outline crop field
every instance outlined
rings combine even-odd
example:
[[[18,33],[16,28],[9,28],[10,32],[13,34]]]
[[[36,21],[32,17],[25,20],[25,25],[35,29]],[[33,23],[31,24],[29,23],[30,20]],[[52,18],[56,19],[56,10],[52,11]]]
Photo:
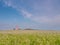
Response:
[[[49,31],[35,30],[7,30],[9,31],[5,30],[7,31],[0,31],[0,45],[60,45],[60,31]]]

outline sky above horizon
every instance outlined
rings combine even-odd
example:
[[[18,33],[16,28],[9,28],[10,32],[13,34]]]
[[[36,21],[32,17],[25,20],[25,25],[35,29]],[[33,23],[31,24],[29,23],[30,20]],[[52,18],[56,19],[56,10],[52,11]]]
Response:
[[[22,29],[29,28],[36,29],[49,30],[60,30],[60,0],[0,0],[0,30],[5,30],[3,29],[7,30],[5,29],[11,29],[15,28],[16,25],[20,26],[18,27]]]

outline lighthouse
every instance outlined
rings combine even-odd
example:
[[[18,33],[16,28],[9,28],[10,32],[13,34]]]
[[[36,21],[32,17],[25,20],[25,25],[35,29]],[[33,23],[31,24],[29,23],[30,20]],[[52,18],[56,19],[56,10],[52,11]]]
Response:
[[[17,24],[15,30],[19,30],[19,26]]]

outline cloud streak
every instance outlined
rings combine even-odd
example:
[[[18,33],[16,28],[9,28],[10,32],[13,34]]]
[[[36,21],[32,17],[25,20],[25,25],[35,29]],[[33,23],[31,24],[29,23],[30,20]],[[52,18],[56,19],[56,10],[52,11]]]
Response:
[[[32,16],[32,14],[27,12],[28,11],[23,10],[21,11],[23,16],[27,18],[31,18]]]

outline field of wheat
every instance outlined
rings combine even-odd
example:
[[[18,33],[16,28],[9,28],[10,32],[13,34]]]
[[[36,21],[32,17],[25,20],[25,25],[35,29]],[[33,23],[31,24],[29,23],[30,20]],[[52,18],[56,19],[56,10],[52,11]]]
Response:
[[[35,30],[22,30],[24,31],[20,30],[14,31],[16,30],[12,31],[14,30],[10,31],[0,31],[0,45],[60,45],[60,31],[43,31],[37,30],[39,31]]]

